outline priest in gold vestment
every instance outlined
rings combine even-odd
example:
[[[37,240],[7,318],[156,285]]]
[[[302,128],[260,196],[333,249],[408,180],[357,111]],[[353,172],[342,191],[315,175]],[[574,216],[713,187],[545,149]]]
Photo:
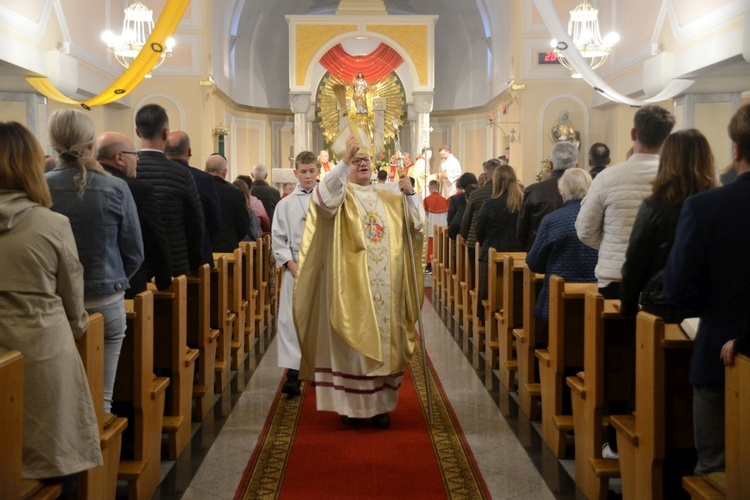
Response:
[[[400,176],[399,185],[404,195],[385,190],[374,190],[371,179],[372,165],[369,152],[350,136],[342,159],[313,192],[300,251],[298,274],[294,299],[294,316],[302,352],[300,378],[315,381],[317,410],[337,412],[345,424],[355,424],[368,417],[376,428],[387,428],[390,424],[389,412],[396,410],[399,389],[405,369],[415,349],[415,326],[423,298],[423,276],[421,272],[423,209],[407,175]],[[416,263],[410,257],[406,230],[411,232]],[[408,227],[403,200],[405,195],[409,212]]]

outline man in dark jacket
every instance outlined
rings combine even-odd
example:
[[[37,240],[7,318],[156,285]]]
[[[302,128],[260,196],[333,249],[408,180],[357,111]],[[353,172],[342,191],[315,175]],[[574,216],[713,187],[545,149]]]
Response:
[[[204,217],[205,229],[201,251],[203,262],[213,266],[213,259],[214,243],[219,234],[222,217],[219,198],[212,176],[196,168],[190,166],[188,162],[192,155],[189,136],[183,131],[176,130],[169,133],[165,149],[165,154],[167,158],[181,165],[189,171],[193,177],[202,204]]]
[[[237,188],[225,180],[227,173],[227,162],[223,155],[213,154],[208,157],[205,166],[206,172],[211,175],[215,184],[221,207],[221,224],[218,236],[214,242],[214,250],[218,252],[233,252],[244,238],[248,235],[250,226],[250,217],[247,207],[245,195]]]
[[[517,232],[517,237],[528,253],[532,247],[541,221],[544,216],[563,206],[563,201],[558,188],[558,182],[564,170],[578,166],[578,150],[575,145],[570,142],[558,142],[554,146],[550,155],[551,178],[532,184],[526,188],[518,219]]]
[[[163,226],[153,187],[146,182],[136,179],[137,153],[133,144],[125,135],[117,132],[105,132],[97,137],[98,162],[112,175],[123,180],[127,183],[136,205],[140,223],[145,257],[144,262],[129,282],[131,287],[126,291],[126,298],[131,298],[146,289],[146,284],[154,276],[156,285],[159,289],[169,288],[171,281],[171,261],[169,245]]]
[[[268,173],[266,166],[262,164],[257,164],[252,168],[251,173],[253,181],[250,187],[252,196],[258,198],[262,203],[270,220],[273,221],[273,216],[276,205],[280,201],[281,196],[278,190],[267,184],[266,180]]]
[[[204,228],[204,217],[201,202],[192,175],[181,165],[166,158],[164,151],[169,132],[169,123],[167,114],[163,107],[155,104],[149,104],[140,108],[136,114],[136,132],[142,141],[142,148],[139,153],[137,166],[139,178],[152,185],[169,243],[172,263],[172,275],[177,276],[199,267],[203,263],[202,251]]]
[[[725,469],[724,437],[724,405],[725,365],[732,365],[738,346],[747,334],[750,323],[750,267],[746,264],[750,251],[750,133],[750,105],[745,105],[736,112],[729,125],[729,135],[732,142],[732,159],[738,174],[737,180],[725,186],[699,193],[687,198],[681,210],[673,245],[662,279],[666,298],[698,313],[700,320],[691,361],[690,381],[693,386],[693,414],[695,443],[698,458],[695,473],[701,475]]]

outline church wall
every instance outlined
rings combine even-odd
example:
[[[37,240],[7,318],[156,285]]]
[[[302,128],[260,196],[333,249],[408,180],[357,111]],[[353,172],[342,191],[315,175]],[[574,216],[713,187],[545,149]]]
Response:
[[[712,149],[717,169],[720,170],[730,163],[731,159],[731,142],[728,136],[727,130],[727,126],[734,113],[731,102],[724,102],[720,103],[697,103],[695,106],[695,120],[694,127],[699,129],[706,137]]]

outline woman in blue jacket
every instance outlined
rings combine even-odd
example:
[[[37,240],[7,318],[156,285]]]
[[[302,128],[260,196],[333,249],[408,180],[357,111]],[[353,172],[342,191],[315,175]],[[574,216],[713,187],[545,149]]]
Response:
[[[89,314],[99,312],[103,314],[105,322],[104,413],[110,412],[118,360],[126,328],[124,297],[130,279],[139,268],[144,258],[142,236],[135,204],[126,182],[110,175],[95,161],[95,126],[90,118],[78,110],[59,110],[52,115],[49,125],[49,142],[59,154],[59,166],[46,174],[52,199],[51,209],[68,217],[74,234],[80,260],[84,269],[84,305]]]

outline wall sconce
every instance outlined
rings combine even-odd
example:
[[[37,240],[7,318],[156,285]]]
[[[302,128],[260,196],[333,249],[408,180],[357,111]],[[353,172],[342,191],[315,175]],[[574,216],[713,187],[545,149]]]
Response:
[[[520,122],[500,122],[498,123],[494,121],[494,116],[492,113],[488,113],[488,127],[497,127],[501,131],[503,136],[507,136],[510,143],[516,143],[520,141],[520,131],[518,136],[516,136],[517,132],[516,132],[515,128],[511,128],[510,132],[508,135],[500,124],[518,124],[520,127]]]
[[[229,136],[230,134],[229,130],[221,123],[212,129],[212,136],[217,138],[216,149],[219,154],[225,155],[225,137]]]
[[[230,134],[229,130],[220,123],[220,124],[213,128],[212,132],[212,136],[216,137],[217,136],[229,136]]]

